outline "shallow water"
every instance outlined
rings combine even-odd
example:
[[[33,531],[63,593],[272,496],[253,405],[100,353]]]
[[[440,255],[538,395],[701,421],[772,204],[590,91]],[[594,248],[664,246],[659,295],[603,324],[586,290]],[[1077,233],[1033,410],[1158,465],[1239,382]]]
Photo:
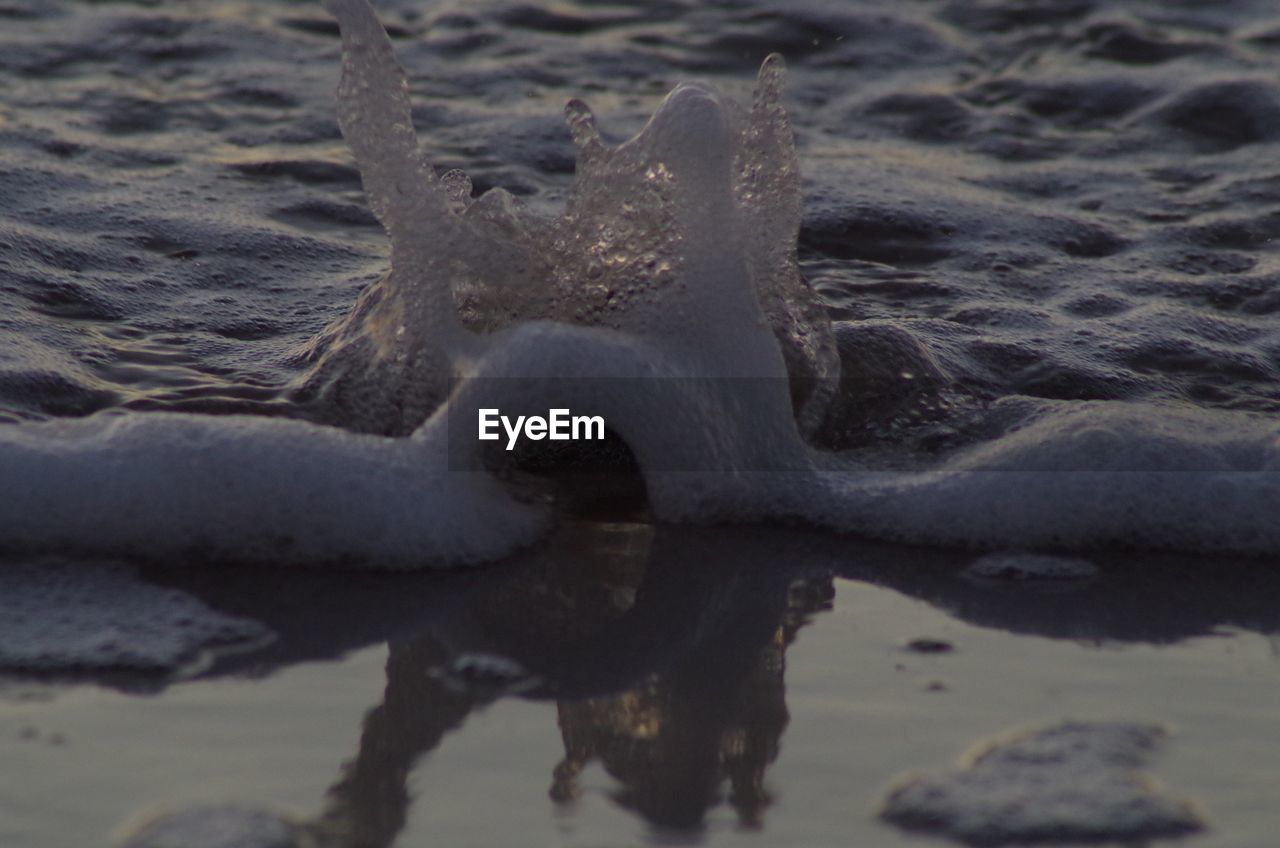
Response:
[[[1257,844],[1275,823],[1267,798],[1280,764],[1268,703],[1275,698],[1275,582],[1264,563],[1087,553],[1097,578],[1007,585],[954,575],[973,557],[862,545],[854,540],[736,529],[705,540],[640,526],[562,533],[524,559],[466,576],[344,576],[148,566],[146,579],[180,586],[216,610],[263,622],[278,635],[274,645],[184,664],[177,677],[118,673],[82,686],[5,677],[0,788],[4,844],[90,844],[138,809],[234,800],[320,814],[387,675],[389,689],[471,649],[516,658],[544,678],[519,701],[473,690],[486,667],[464,667],[462,694],[408,684],[403,749],[369,765],[370,800],[330,805],[328,823],[385,843],[405,815],[404,844],[447,833],[460,844],[603,844],[674,840],[749,841],[758,825],[772,845],[916,841],[875,818],[875,805],[902,769],[947,767],[976,740],[1022,725],[1074,717],[1169,722],[1174,732],[1150,770],[1205,808],[1204,845]],[[1271,3],[910,3],[596,4],[406,3],[378,4],[412,84],[418,132],[436,168],[464,167],[477,192],[499,185],[550,215],[570,194],[574,150],[559,112],[568,97],[586,96],[613,141],[632,134],[678,80],[703,77],[742,100],[765,54],[783,52],[791,68],[786,96],[805,182],[799,260],[833,317],[847,375],[827,442],[869,456],[925,465],[961,446],[998,449],[1046,409],[1089,412],[1083,401],[1144,402],[1173,421],[1188,408],[1229,430],[1240,411],[1267,425],[1280,407],[1280,19]],[[7,424],[123,410],[311,416],[284,388],[306,372],[305,344],[387,269],[388,251],[333,118],[339,52],[336,26],[314,5],[290,3],[81,3],[17,0],[0,5],[0,415]],[[574,803],[548,801],[552,769],[566,754],[556,721],[616,758],[611,775],[589,756]],[[627,758],[618,739],[650,732],[650,709],[675,738],[648,768]],[[653,608],[600,636],[642,582],[658,588]],[[952,654],[904,653],[902,642],[925,635],[954,642]],[[564,604],[522,609],[529,591],[559,585]],[[653,672],[656,692],[618,696]],[[837,576],[835,610],[822,612],[829,573]],[[406,810],[399,793],[408,773],[418,801]],[[790,638],[783,696],[777,646]],[[585,582],[544,571],[601,571]]]
[[[271,648],[222,658],[190,679],[115,678],[103,688],[50,681],[9,681],[0,700],[0,745],[5,761],[3,838],[8,845],[93,844],[131,815],[226,802],[293,813],[321,834],[348,833],[346,844],[649,844],[908,845],[922,841],[876,818],[889,785],[904,771],[947,767],[977,740],[1013,729],[1063,720],[1135,720],[1163,724],[1170,734],[1147,768],[1175,795],[1192,801],[1208,826],[1190,845],[1255,846],[1275,828],[1272,794],[1280,773],[1276,628],[1280,581],[1257,563],[1225,563],[1209,578],[1195,559],[1101,557],[1101,575],[1086,580],[1014,581],[965,577],[969,557],[772,530],[653,530],[650,526],[586,524],[566,527],[547,548],[482,575],[370,576],[281,571],[266,581],[250,570],[156,570],[149,578],[187,589],[218,608],[266,622],[282,636]],[[519,680],[470,673],[463,658],[483,653],[517,659],[527,673]],[[521,697],[501,697],[502,690],[537,677]]]
[[[788,98],[806,182],[801,254],[806,274],[840,318],[893,322],[945,364],[968,393],[1074,399],[1177,398],[1208,406],[1275,411],[1280,400],[1277,366],[1274,145],[1280,135],[1275,13],[1266,2],[1196,5],[1040,3],[1019,14],[988,4],[798,4],[711,9],[671,2],[644,14],[623,4],[548,12],[507,4],[458,7],[385,4],[383,13],[413,85],[419,131],[438,168],[465,167],[477,191],[499,185],[546,211],[564,201],[572,171],[572,147],[559,113],[569,96],[589,97],[615,139],[634,130],[675,82],[697,75],[740,94],[766,52],[784,52],[791,67]],[[385,269],[386,251],[332,117],[337,51],[334,24],[316,8],[291,4],[92,4],[16,2],[4,8],[5,144],[5,357],[1,398],[6,418],[77,415],[108,407],[218,409],[262,402],[299,367],[289,354],[348,307],[357,288]]]

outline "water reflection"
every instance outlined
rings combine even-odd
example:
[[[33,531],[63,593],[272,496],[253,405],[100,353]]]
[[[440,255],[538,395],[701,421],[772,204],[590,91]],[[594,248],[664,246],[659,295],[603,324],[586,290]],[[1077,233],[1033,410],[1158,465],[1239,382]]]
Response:
[[[602,537],[598,528],[585,538],[560,540],[556,555],[532,568],[513,569],[473,587],[425,633],[391,643],[384,700],[366,716],[359,751],[331,789],[317,831],[330,844],[366,847],[390,845],[406,820],[409,802],[406,782],[416,763],[477,707],[516,686],[528,697],[555,699],[565,757],[551,769],[550,798],[555,805],[569,805],[578,794],[577,777],[588,764],[598,761],[617,782],[616,801],[663,831],[697,832],[710,809],[727,800],[745,826],[760,827],[770,801],[764,774],[778,754],[788,719],[784,679],[786,650],[812,613],[828,605],[833,594],[831,572],[778,568],[785,552],[777,550],[775,568],[745,570],[722,561],[718,534],[689,532],[651,537],[648,530],[619,527]]]
[[[477,702],[467,693],[452,691],[427,672],[448,657],[430,637],[393,645],[387,663],[387,685],[383,701],[365,716],[358,755],[344,766],[343,773],[327,794],[325,807],[315,828],[324,845],[360,847],[390,846],[406,822],[409,805],[408,778],[419,758],[436,747],[449,732],[460,726]]]
[[[766,635],[758,627],[752,635],[733,645],[734,635],[748,635],[742,627],[720,634],[726,638],[701,644],[666,671],[623,693],[560,703],[556,706],[566,757],[556,766],[550,795],[559,804],[570,802],[577,794],[576,779],[587,765],[596,760],[623,786],[614,797],[654,825],[670,829],[698,829],[708,809],[721,801],[723,785],[728,784],[728,801],[743,826],[760,827],[771,799],[765,787],[765,770],[776,759],[789,718],[785,697],[785,653],[810,614],[828,603],[831,592],[830,580],[817,577],[791,585],[780,619],[770,616],[775,629]]]
[[[1280,571],[1275,564],[1115,552],[1093,557],[1099,573],[1086,580],[1041,582],[975,580],[965,572],[973,554],[865,543],[849,538],[770,528],[670,528],[643,524],[568,523],[549,542],[503,565],[450,574],[354,574],[230,568],[152,570],[148,578],[193,592],[214,608],[263,621],[281,636],[275,644],[254,653],[222,657],[200,677],[259,675],[385,641],[389,646],[384,697],[365,717],[358,750],[335,777],[319,813],[304,829],[323,846],[390,846],[404,827],[412,804],[407,784],[416,767],[477,709],[509,694],[554,703],[563,757],[545,763],[550,807],[571,810],[587,769],[597,765],[614,780],[613,799],[661,833],[697,838],[712,811],[727,805],[746,828],[764,827],[770,802],[767,771],[778,756],[789,720],[785,683],[786,656],[808,619],[831,604],[834,578],[875,584],[925,601],[959,620],[1012,633],[1089,641],[1170,643],[1228,627],[1263,633],[1280,632]]]

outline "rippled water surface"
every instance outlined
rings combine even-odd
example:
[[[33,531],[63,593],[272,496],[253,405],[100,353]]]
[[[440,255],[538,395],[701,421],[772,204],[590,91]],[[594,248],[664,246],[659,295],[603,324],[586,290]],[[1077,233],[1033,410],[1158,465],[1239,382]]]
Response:
[[[1164,751],[1145,766],[1199,809],[1206,827],[1187,844],[1256,846],[1274,832],[1280,769],[1274,563],[1108,554],[1090,557],[1091,576],[1021,581],[965,572],[973,557],[768,530],[674,531],[642,524],[574,524],[517,561],[463,575],[371,576],[147,566],[145,580],[187,591],[215,610],[263,623],[277,638],[162,674],[114,674],[81,680],[0,677],[0,843],[36,847],[94,843],[139,811],[224,802],[292,811],[324,845],[618,845],[672,841],[800,845],[916,843],[876,814],[901,771],[948,768],[973,742],[1014,728],[1069,719],[1127,719],[1169,725]],[[587,97],[613,141],[633,134],[677,81],[701,77],[744,99],[763,57],[780,51],[791,68],[786,96],[804,177],[801,271],[826,301],[845,360],[844,417],[826,437],[839,448],[934,453],[1002,438],[1020,411],[1101,399],[1273,416],[1280,408],[1280,16],[1272,2],[1034,2],[424,3],[398,0],[376,4],[411,80],[419,136],[437,169],[465,168],[477,191],[501,186],[549,215],[567,199],[575,161],[561,112],[567,98]],[[129,410],[302,415],[287,391],[306,371],[305,345],[387,269],[388,250],[334,119],[338,28],[317,4],[285,2],[80,2],[0,0],[0,423]]]
[[[499,185],[547,210],[563,202],[574,163],[560,108],[569,96],[588,96],[615,138],[633,132],[676,81],[699,76],[741,93],[765,53],[781,51],[792,66],[788,103],[798,138],[807,198],[800,248],[806,274],[839,318],[866,321],[856,336],[890,320],[982,398],[1019,394],[1050,398],[1179,398],[1209,406],[1275,411],[1280,401],[1275,283],[1280,109],[1276,19],[1269,3],[876,3],[564,5],[402,3],[382,8],[417,98],[415,121],[438,168],[465,166],[478,190]],[[0,377],[0,413],[11,419],[87,413],[108,407],[218,409],[242,402],[271,403],[272,390],[295,375],[297,346],[348,308],[357,289],[385,269],[386,251],[332,117],[338,45],[335,24],[312,4],[81,4],[17,1],[3,7],[3,310],[7,342]]]

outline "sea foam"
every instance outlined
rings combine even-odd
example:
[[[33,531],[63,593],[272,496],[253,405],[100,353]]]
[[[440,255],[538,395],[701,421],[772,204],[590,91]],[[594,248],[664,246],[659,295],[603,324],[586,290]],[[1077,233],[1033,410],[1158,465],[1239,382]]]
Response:
[[[1280,428],[1271,420],[1245,414],[1129,402],[1041,403],[1020,416],[1018,428],[934,462],[822,453],[807,442],[839,412],[840,361],[829,322],[795,268],[800,194],[791,132],[780,100],[784,66],[776,56],[765,60],[748,110],[701,82],[678,85],[635,139],[608,146],[586,105],[573,100],[565,112],[579,153],[574,192],[562,217],[544,221],[499,188],[472,199],[470,181],[458,171],[438,176],[418,148],[405,76],[366,0],[329,0],[344,37],[338,120],[360,167],[369,204],[392,241],[391,271],[307,350],[312,369],[293,394],[301,413],[339,428],[286,420],[178,415],[104,415],[72,423],[21,425],[0,429],[0,478],[20,482],[0,505],[0,546],[7,550],[395,567],[440,566],[495,559],[536,538],[547,520],[542,507],[518,500],[487,472],[477,445],[460,440],[450,422],[474,422],[481,407],[521,416],[560,406],[603,417],[637,457],[654,516],[663,521],[792,521],[893,540],[988,548],[1077,549],[1119,545],[1236,554],[1280,556]]]
[[[1168,793],[1139,771],[1166,733],[1159,726],[1119,722],[1067,722],[1060,725],[1012,734],[986,743],[967,756],[963,768],[942,772],[912,774],[902,779],[888,794],[881,816],[905,828],[949,836],[972,845],[1085,842],[1131,842],[1196,833],[1204,824],[1193,804]]]
[[[49,673],[79,672],[91,669],[144,672],[172,671],[195,660],[203,650],[261,643],[271,632],[259,623],[212,610],[197,598],[182,591],[155,586],[139,580],[129,565],[106,562],[71,562],[53,559],[0,566],[0,668]]]
[[[513,501],[486,475],[449,471],[443,443],[362,436],[306,423],[252,418],[157,414],[115,416],[9,427],[0,434],[0,480],[19,481],[0,502],[0,542],[8,552],[57,551],[70,554],[102,554],[177,561],[196,559],[404,567],[491,559],[536,537],[543,521],[536,509]]]

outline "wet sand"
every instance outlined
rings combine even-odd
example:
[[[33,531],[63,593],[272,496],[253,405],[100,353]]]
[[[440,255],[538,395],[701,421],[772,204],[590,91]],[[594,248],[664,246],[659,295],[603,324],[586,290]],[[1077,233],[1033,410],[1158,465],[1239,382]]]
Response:
[[[1126,720],[1164,724],[1171,733],[1147,768],[1173,793],[1192,800],[1208,825],[1189,845],[1258,845],[1276,825],[1270,790],[1280,778],[1277,617],[1280,582],[1264,564],[1219,562],[1210,581],[1201,562],[1133,555],[1094,557],[1100,573],[1086,580],[990,580],[964,573],[972,557],[929,550],[875,546],[782,530],[657,530],[645,525],[570,525],[545,548],[483,573],[442,576],[333,575],[280,571],[260,593],[255,575],[159,569],[149,579],[186,588],[216,609],[265,620],[282,637],[258,652],[221,656],[189,679],[117,678],[94,682],[6,681],[0,703],[0,753],[5,759],[3,842],[35,848],[94,843],[135,814],[227,802],[290,811],[321,833],[346,835],[336,844],[581,845],[685,844],[917,844],[921,839],[877,818],[885,793],[904,770],[948,768],[974,742],[1012,729],[1074,720]]]

